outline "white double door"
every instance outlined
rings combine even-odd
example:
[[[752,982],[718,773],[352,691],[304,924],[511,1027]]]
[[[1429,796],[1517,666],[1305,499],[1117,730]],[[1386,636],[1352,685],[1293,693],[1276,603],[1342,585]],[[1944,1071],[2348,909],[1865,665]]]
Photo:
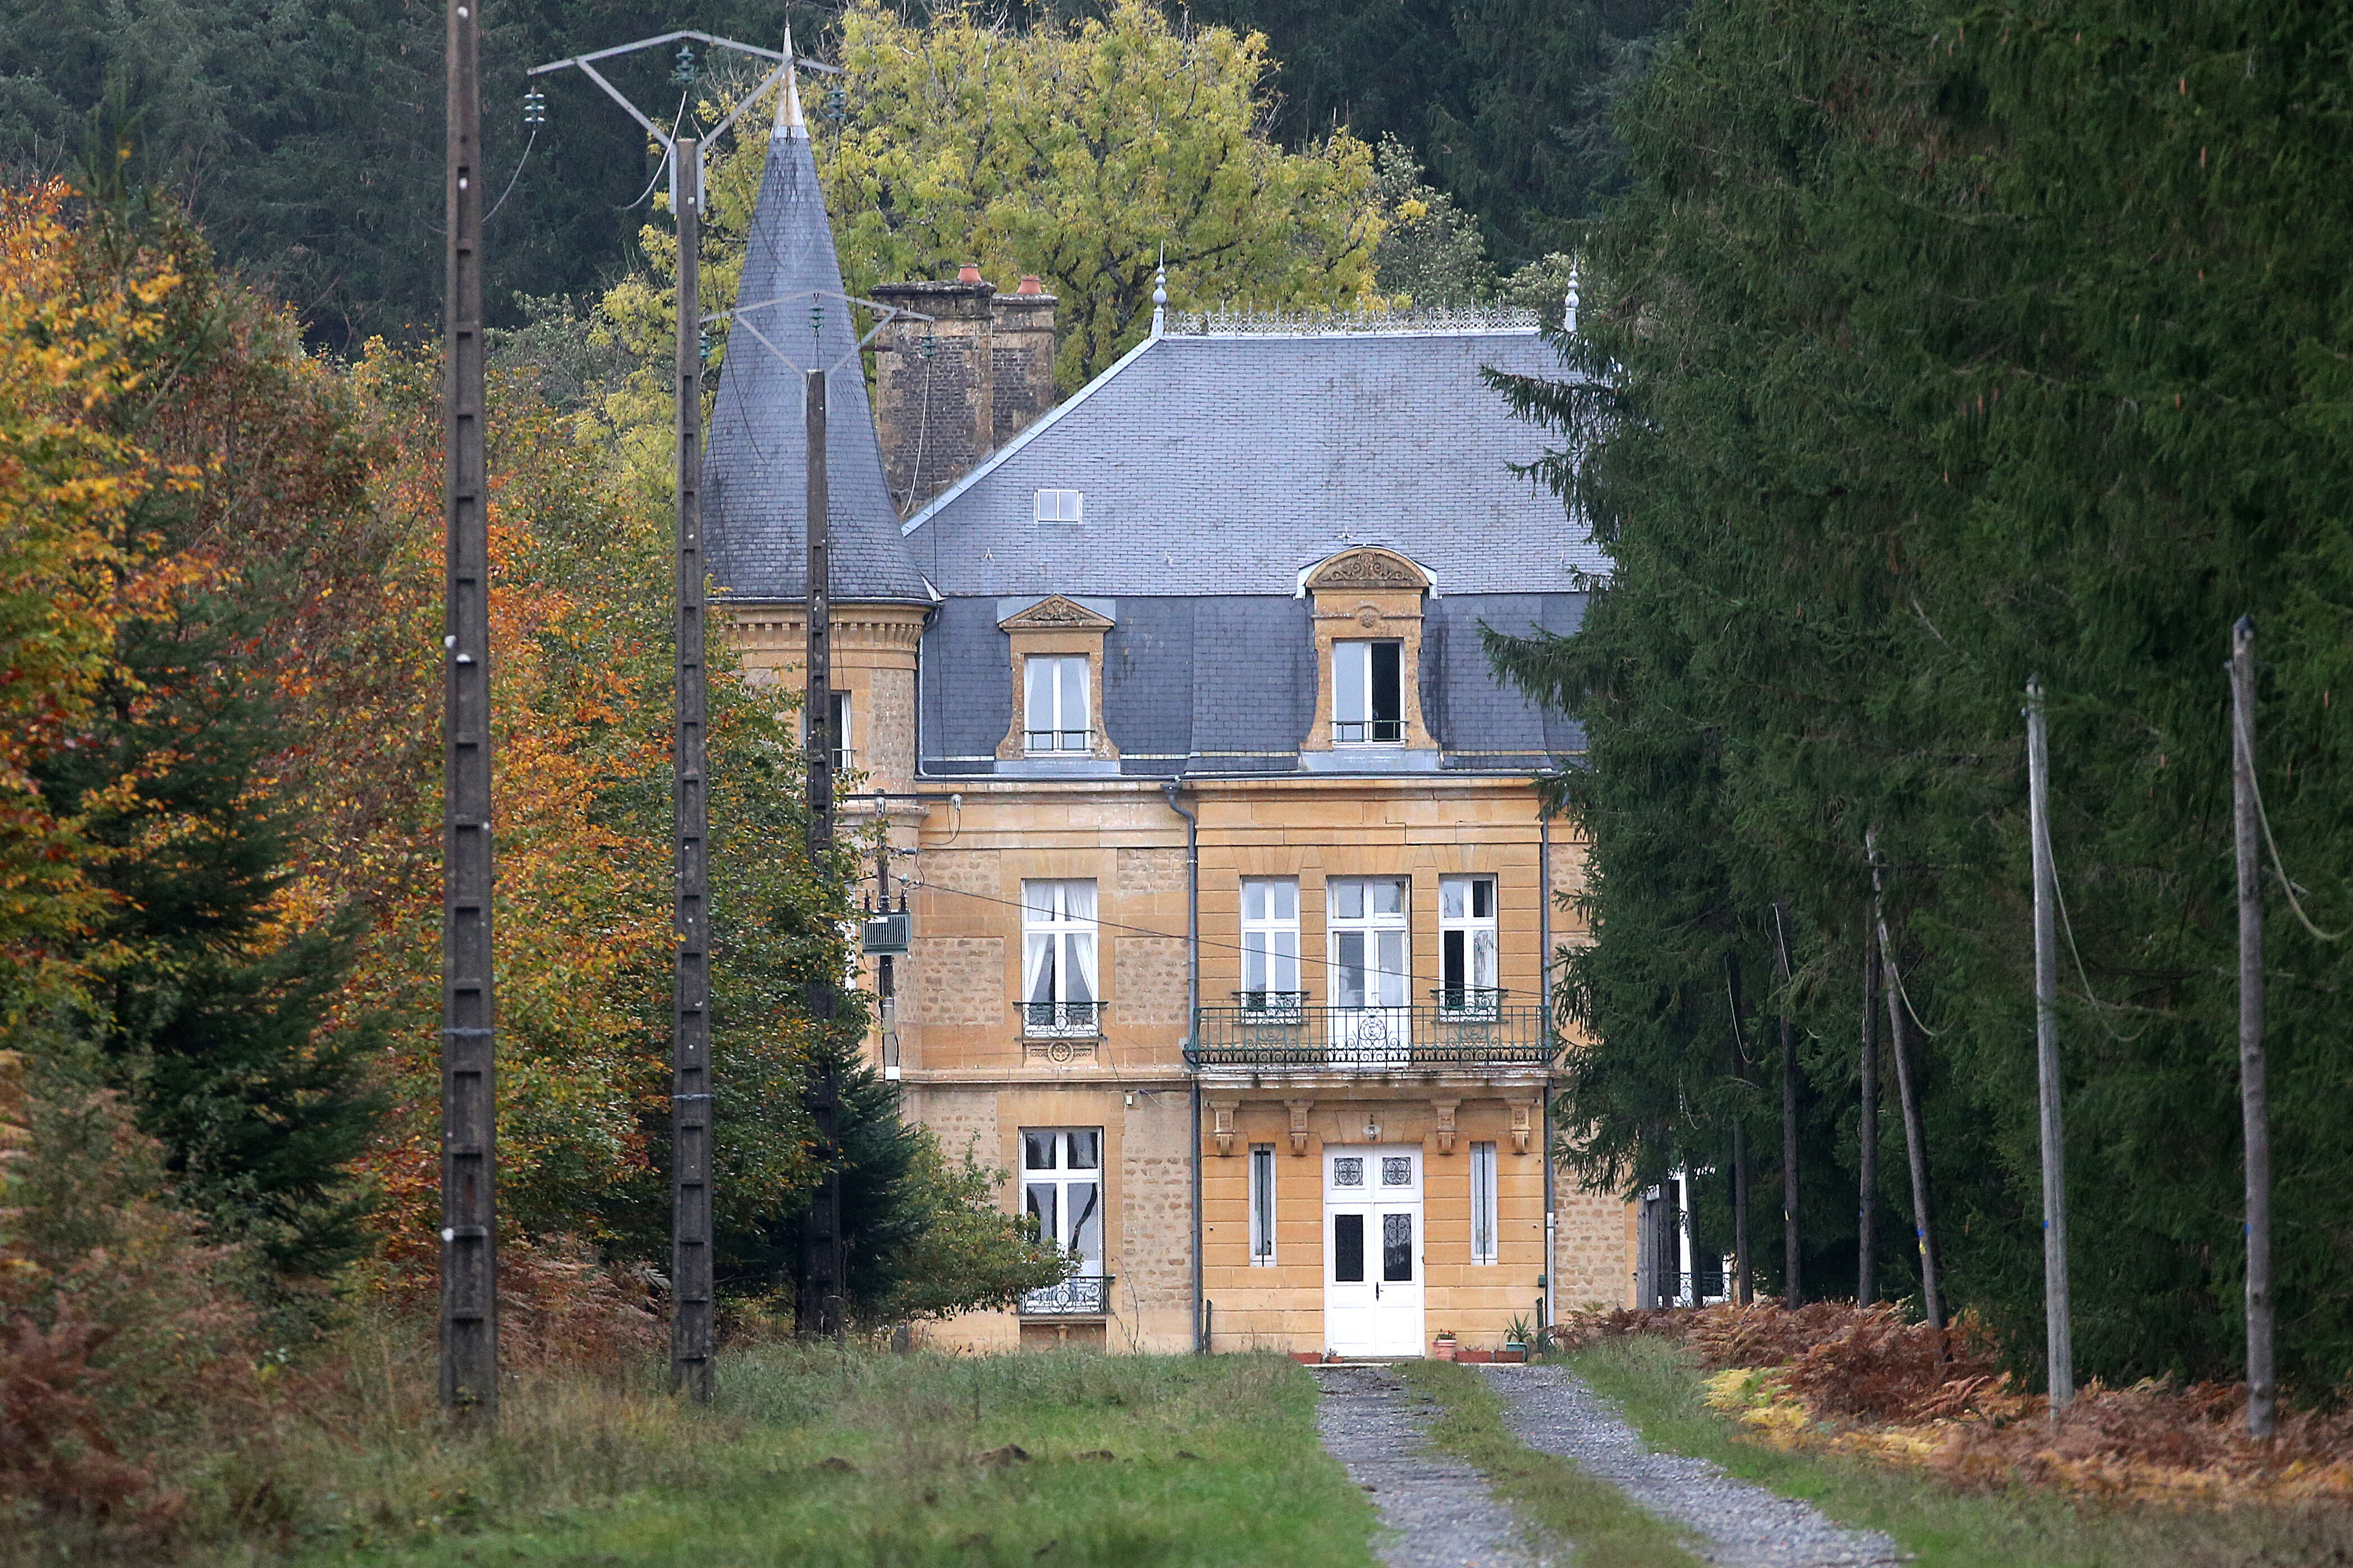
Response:
[[[1422,1150],[1417,1145],[1352,1145],[1324,1149],[1324,1348],[1345,1356],[1415,1356],[1424,1353],[1424,1278]]]

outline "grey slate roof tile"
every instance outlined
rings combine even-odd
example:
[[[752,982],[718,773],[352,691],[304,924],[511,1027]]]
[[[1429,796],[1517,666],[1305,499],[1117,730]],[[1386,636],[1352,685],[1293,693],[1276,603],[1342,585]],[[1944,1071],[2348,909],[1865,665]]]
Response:
[[[1511,471],[1541,457],[1546,432],[1516,417],[1480,376],[1482,366],[1523,374],[1562,375],[1558,353],[1531,331],[1171,335],[1150,342],[1054,417],[910,521],[914,559],[943,594],[1292,594],[1299,569],[1354,544],[1384,543],[1434,569],[1440,594],[1570,590],[1609,566],[1588,528],[1537,483]],[[1036,489],[1073,487],[1086,492],[1084,524],[1038,524],[1033,520]]]
[[[771,138],[714,406],[704,470],[704,542],[714,584],[723,595],[739,599],[798,601],[806,596],[805,369],[827,368],[828,521],[833,595],[843,601],[924,603],[929,596],[908,553],[885,483],[854,331],[807,138],[778,134]]]
[[[997,625],[1008,605],[1050,593],[1116,599],[1117,617],[1106,638],[1103,721],[1130,774],[1293,773],[1313,713],[1316,683],[1309,603],[1297,594],[1301,569],[1356,544],[1387,544],[1430,568],[1440,586],[1425,602],[1420,689],[1426,716],[1451,770],[1525,773],[1584,746],[1579,727],[1497,681],[1480,631],[1568,633],[1582,621],[1587,577],[1607,574],[1609,560],[1552,494],[1510,470],[1542,455],[1544,433],[1514,418],[1480,368],[1557,376],[1557,354],[1528,331],[1172,337],[1154,341],[914,519],[907,536],[913,557],[944,595],[923,639],[923,753],[932,773],[990,772],[1015,701],[1008,640]],[[1035,489],[1082,489],[1085,523],[1037,525]]]

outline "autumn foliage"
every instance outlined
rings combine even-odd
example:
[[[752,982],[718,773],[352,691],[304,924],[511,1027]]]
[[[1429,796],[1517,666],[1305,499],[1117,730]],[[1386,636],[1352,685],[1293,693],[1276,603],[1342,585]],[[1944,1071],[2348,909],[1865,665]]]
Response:
[[[1792,1310],[1767,1300],[1755,1305],[1593,1312],[1566,1320],[1556,1339],[1567,1351],[1641,1334],[1685,1344],[1711,1375],[1708,1399],[1773,1446],[1817,1448],[1926,1467],[1956,1484],[1978,1487],[2036,1486],[2095,1495],[2209,1502],[2353,1500],[2353,1410],[2306,1406],[2284,1409],[2276,1436],[2266,1444],[2246,1436],[2244,1384],[2150,1380],[2123,1388],[2088,1385],[2052,1424],[2046,1396],[2018,1391],[1981,1320],[1967,1314],[1942,1331],[1907,1317],[1900,1307],[1818,1300]]]

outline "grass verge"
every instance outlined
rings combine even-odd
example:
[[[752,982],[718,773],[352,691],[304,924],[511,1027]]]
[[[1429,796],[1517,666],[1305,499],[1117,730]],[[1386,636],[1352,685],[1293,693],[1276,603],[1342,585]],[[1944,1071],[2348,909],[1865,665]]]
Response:
[[[1495,1490],[1547,1535],[1573,1551],[1577,1568],[1700,1568],[1700,1560],[1684,1550],[1673,1527],[1634,1504],[1618,1487],[1585,1474],[1567,1459],[1527,1448],[1505,1426],[1502,1401],[1482,1375],[1449,1363],[1406,1363],[1403,1373],[1409,1386],[1439,1402],[1443,1412],[1429,1433],[1434,1445],[1466,1460],[1488,1477]]]
[[[1921,1568],[2252,1568],[2257,1564],[2353,1563],[2353,1515],[2339,1508],[2254,1506],[2211,1510],[2078,1500],[2025,1489],[1958,1493],[1924,1472],[1830,1455],[1772,1448],[1743,1439],[1735,1422],[1705,1405],[1698,1362],[1686,1348],[1653,1337],[1609,1340],[1568,1358],[1568,1364],[1601,1394],[1616,1402],[1651,1447],[1714,1460],[1729,1472],[1814,1504],[1842,1523],[1884,1531],[1915,1556]]]
[[[287,1455],[273,1479],[281,1524],[180,1559],[208,1563],[654,1565],[839,1568],[1187,1568],[1255,1561],[1319,1568],[1368,1568],[1372,1508],[1315,1440],[1313,1383],[1303,1370],[1281,1357],[1149,1358],[1073,1352],[962,1359],[776,1346],[742,1350],[728,1360],[715,1409],[683,1408],[650,1385],[550,1373],[507,1394],[497,1436],[453,1436],[428,1416]]]

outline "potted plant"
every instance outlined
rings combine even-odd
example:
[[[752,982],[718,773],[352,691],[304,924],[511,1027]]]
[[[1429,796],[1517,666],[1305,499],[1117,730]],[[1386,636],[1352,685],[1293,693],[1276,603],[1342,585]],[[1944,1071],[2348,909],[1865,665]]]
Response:
[[[1499,1359],[1525,1362],[1529,1343],[1535,1335],[1526,1317],[1515,1317],[1507,1328],[1506,1338]]]
[[[1451,1330],[1440,1329],[1433,1340],[1433,1355],[1436,1360],[1450,1362],[1456,1360],[1457,1340]]]

